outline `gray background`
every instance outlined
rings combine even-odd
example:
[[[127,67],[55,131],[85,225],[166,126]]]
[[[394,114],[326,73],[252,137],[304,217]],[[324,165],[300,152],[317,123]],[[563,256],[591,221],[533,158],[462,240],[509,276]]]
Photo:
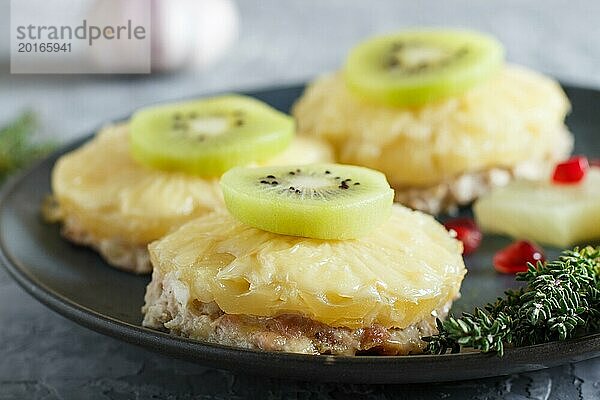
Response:
[[[11,76],[3,70],[0,74],[0,124],[25,108],[32,108],[40,114],[44,134],[64,141],[86,133],[108,119],[119,117],[144,104],[198,94],[301,82],[323,72],[337,68],[351,45],[368,35],[416,25],[457,26],[484,30],[496,35],[505,43],[509,61],[526,65],[580,86],[600,87],[600,2],[593,0],[456,0],[316,1],[240,0],[241,36],[229,54],[208,70],[130,79],[98,76]],[[435,399],[473,398],[478,399],[600,399],[600,361],[590,361],[539,372],[482,381],[408,386],[377,386],[293,383],[236,375],[166,358],[84,329],[46,309],[27,295],[0,268],[0,399],[60,399],[188,398],[217,399],[225,398],[378,399],[398,398]],[[0,2],[0,24],[8,35],[6,0]]]

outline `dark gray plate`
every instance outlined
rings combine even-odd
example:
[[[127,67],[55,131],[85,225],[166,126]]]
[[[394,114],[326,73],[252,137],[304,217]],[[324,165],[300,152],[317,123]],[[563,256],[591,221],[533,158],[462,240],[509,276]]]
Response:
[[[163,353],[219,368],[296,379],[359,383],[398,383],[446,381],[494,376],[538,369],[600,356],[600,334],[573,340],[507,350],[504,358],[476,353],[436,356],[378,357],[372,356],[343,357],[302,355],[244,350],[183,339],[147,329],[142,327],[140,310],[148,277],[133,276],[108,267],[93,251],[72,245],[61,238],[57,226],[44,224],[39,217],[40,202],[50,190],[50,172],[57,158],[66,152],[82,144],[87,138],[75,142],[39,163],[6,185],[0,203],[0,259],[15,279],[33,296],[54,310],[80,324],[105,334]],[[507,238],[488,236],[475,256],[465,258],[469,271],[463,285],[463,297],[455,304],[454,311],[470,310],[474,306],[493,300],[507,288],[516,286],[513,277],[497,275],[491,266],[493,252],[510,242]],[[573,112],[567,122],[576,136],[576,152],[600,158],[600,92],[586,89],[566,87],[573,104]],[[260,91],[251,94],[286,112],[302,90],[302,86]],[[557,249],[547,249],[548,256],[555,257]]]

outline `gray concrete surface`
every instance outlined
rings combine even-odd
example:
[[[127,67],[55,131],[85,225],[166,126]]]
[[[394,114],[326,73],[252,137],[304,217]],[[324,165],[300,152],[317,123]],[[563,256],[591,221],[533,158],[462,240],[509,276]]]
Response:
[[[420,0],[349,1],[341,0],[238,0],[243,21],[240,40],[223,60],[207,71],[130,79],[81,76],[12,76],[0,73],[0,123],[24,108],[34,108],[42,117],[44,134],[65,140],[84,134],[108,119],[119,117],[144,104],[198,94],[299,82],[339,66],[348,48],[358,40],[371,34],[417,25],[463,26],[491,32],[505,43],[510,61],[530,66],[569,82],[585,86],[600,87],[600,2],[589,0]],[[166,358],[84,329],[50,311],[27,295],[0,268],[0,399],[174,399],[281,398],[304,399],[540,399],[600,399],[600,361],[590,361],[539,372],[486,380],[433,385],[379,386],[294,383],[236,375]],[[0,15],[0,26],[7,27],[7,15]]]

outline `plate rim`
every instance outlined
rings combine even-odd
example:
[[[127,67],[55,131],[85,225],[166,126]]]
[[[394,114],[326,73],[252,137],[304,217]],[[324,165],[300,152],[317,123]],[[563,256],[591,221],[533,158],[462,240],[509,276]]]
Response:
[[[416,361],[423,363],[444,363],[453,361],[458,359],[474,363],[496,357],[498,361],[513,359],[520,359],[523,353],[530,352],[548,355],[554,353],[573,352],[573,348],[583,343],[597,343],[597,355],[578,354],[576,361],[592,358],[600,355],[600,332],[565,341],[559,341],[506,349],[504,358],[499,358],[494,354],[475,352],[467,352],[456,354],[431,355],[387,356],[361,355],[351,356],[316,355],[246,349],[184,338],[123,321],[86,307],[64,296],[43,283],[27,271],[26,267],[14,256],[8,248],[2,231],[0,231],[0,262],[14,279],[27,293],[50,309],[82,326],[100,333],[153,351],[223,369],[223,357],[246,361],[237,366],[228,361],[226,369],[248,373],[246,366],[253,360],[265,362],[292,362],[296,365],[331,368],[338,365],[354,367],[365,364],[372,365],[375,361],[382,366],[400,363],[408,367]],[[0,215],[4,212],[11,197],[30,176],[43,169],[45,164],[53,165],[60,156],[90,140],[95,135],[95,130],[90,134],[80,136],[67,142],[51,153],[8,179],[0,191]],[[242,92],[247,95],[253,96],[280,90],[295,90],[303,88],[304,84],[280,85]],[[364,382],[377,383],[442,382],[456,379],[391,380],[385,379],[381,381],[369,379]],[[573,361],[566,360],[557,362],[550,362],[546,365],[537,363],[525,365],[522,372],[536,370]],[[600,90],[576,85],[562,84],[563,89],[581,91],[591,91],[600,95]],[[478,378],[493,377],[501,374],[491,372],[479,374]],[[329,378],[321,379],[319,375],[312,374],[311,380],[329,382]],[[108,121],[103,124],[125,120],[127,116]],[[356,379],[347,380],[343,378],[339,382],[359,383]],[[274,376],[266,371],[255,371],[261,375]],[[291,379],[301,379],[305,374],[299,373]],[[0,225],[4,223],[0,218]]]

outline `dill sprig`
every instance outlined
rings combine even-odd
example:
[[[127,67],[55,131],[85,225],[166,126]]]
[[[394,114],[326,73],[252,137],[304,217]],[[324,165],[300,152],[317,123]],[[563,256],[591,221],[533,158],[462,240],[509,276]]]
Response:
[[[529,264],[526,272],[517,274],[517,280],[527,282],[526,287],[505,292],[505,297],[487,305],[482,309],[477,307],[473,313],[463,313],[460,319],[450,316],[445,322],[437,321],[439,334],[422,339],[428,342],[427,352],[431,354],[444,354],[449,350],[454,353],[463,348],[471,348],[485,352],[494,352],[502,356],[506,346],[523,346],[568,339],[600,331],[600,247],[587,247],[563,251],[557,260],[543,264],[539,262],[535,265]]]
[[[45,142],[41,143],[32,141],[32,137],[37,128],[37,124],[35,116],[32,111],[25,111],[14,120],[4,127],[0,128],[0,182],[6,179],[8,175],[28,165],[33,161],[45,155],[55,147],[55,144],[51,142]]]

